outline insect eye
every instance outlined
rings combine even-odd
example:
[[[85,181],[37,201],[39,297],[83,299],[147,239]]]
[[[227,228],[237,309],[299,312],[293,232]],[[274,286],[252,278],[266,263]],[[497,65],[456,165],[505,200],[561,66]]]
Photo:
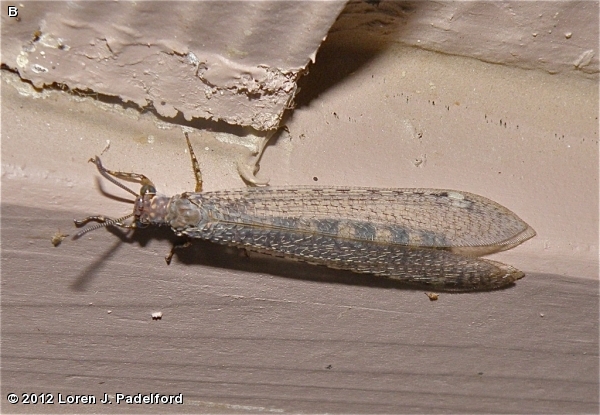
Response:
[[[143,185],[140,191],[140,195],[144,196],[146,194],[156,194],[156,190],[154,186],[150,185]]]

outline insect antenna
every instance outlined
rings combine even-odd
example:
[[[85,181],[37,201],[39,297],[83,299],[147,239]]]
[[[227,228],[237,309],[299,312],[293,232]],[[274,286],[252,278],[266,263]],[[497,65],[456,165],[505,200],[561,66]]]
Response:
[[[122,222],[127,219],[134,216],[134,212],[127,215],[116,219],[106,218],[102,216],[91,216],[86,218],[82,220],[74,220],[76,226],[79,227],[84,225],[92,220],[102,222],[82,230],[73,236],[74,241],[87,233],[100,228],[111,226],[115,226],[123,228],[132,228],[136,227],[135,223],[127,225],[123,224]]]
[[[115,219],[102,216],[90,216],[82,220],[74,220],[75,226],[80,227],[91,221],[101,222],[88,228],[82,230],[72,237],[74,240],[79,238],[89,232],[105,227],[113,226],[130,229],[137,227],[135,222],[128,224],[122,223],[127,219],[133,217],[136,213],[131,213],[120,218]],[[138,181],[145,185],[144,187],[150,186],[153,190],[153,185],[145,176],[131,173],[116,172],[106,169],[102,164],[100,158],[97,156],[88,161],[95,164],[100,174],[106,179],[117,186],[137,197],[138,197],[138,194],[123,184],[116,180],[113,176],[127,180]]]
[[[96,166],[100,174],[105,178],[114,184],[121,188],[137,197],[138,195],[137,193],[115,179],[111,176],[109,171],[103,167],[100,158],[96,156],[96,157],[90,159],[89,162],[93,162]]]

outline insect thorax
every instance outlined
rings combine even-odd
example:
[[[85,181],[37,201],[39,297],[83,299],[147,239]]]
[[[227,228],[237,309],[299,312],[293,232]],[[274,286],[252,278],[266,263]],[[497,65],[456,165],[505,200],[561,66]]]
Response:
[[[201,221],[206,220],[206,212],[199,206],[189,200],[186,193],[180,195],[176,195],[169,199],[165,218],[165,222],[175,230],[178,231],[191,227],[198,227]]]

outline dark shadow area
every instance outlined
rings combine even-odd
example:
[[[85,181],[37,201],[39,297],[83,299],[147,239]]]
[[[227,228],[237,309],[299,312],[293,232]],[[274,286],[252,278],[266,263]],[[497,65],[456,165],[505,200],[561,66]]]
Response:
[[[298,83],[299,91],[295,99],[296,108],[307,106],[321,94],[334,87],[373,60],[392,44],[397,41],[399,34],[412,14],[421,6],[421,2],[385,1],[377,1],[367,0],[349,2],[340,14],[319,49],[314,63],[309,65],[307,74],[299,79]]]
[[[75,291],[85,291],[87,287],[94,277],[117,252],[125,244],[137,244],[141,247],[147,246],[151,240],[168,240],[175,244],[177,238],[170,228],[164,227],[146,228],[127,231],[114,227],[107,227],[104,229],[99,229],[94,232],[108,231],[116,237],[114,244],[105,251],[103,251],[101,256],[88,265],[78,273],[76,280],[72,283],[71,288]],[[166,266],[165,262],[154,266]]]

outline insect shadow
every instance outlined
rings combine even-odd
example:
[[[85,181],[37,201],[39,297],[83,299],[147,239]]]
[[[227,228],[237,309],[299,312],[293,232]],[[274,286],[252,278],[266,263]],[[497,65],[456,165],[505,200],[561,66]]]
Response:
[[[112,246],[99,257],[83,269],[77,277],[76,281],[71,284],[71,288],[76,291],[84,291],[89,284],[115,255],[125,244],[136,244],[141,247],[145,247],[153,240],[169,240],[176,244],[177,238],[170,229],[166,228],[155,229],[151,228],[138,229],[134,232],[130,231],[126,231],[113,227],[108,227],[105,229],[117,238]],[[160,265],[166,266],[166,264],[159,262]]]

